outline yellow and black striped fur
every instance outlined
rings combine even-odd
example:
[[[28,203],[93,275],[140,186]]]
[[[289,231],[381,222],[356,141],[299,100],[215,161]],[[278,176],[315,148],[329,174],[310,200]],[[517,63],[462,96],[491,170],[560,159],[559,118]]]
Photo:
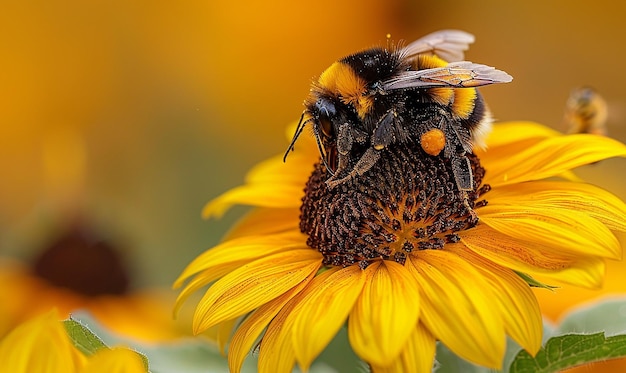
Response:
[[[430,34],[402,48],[386,47],[374,48],[353,54],[339,60],[326,69],[312,86],[309,97],[305,101],[305,108],[286,156],[307,124],[311,124],[320,152],[322,161],[332,176],[325,182],[330,188],[364,174],[383,156],[387,148],[396,144],[420,143],[425,156],[446,158],[451,164],[459,191],[471,190],[473,186],[471,170],[467,156],[476,144],[481,146],[484,135],[490,130],[492,118],[476,86],[507,82],[513,79],[507,74],[488,66],[463,61],[463,52],[474,39],[472,35],[457,30],[446,30]]]

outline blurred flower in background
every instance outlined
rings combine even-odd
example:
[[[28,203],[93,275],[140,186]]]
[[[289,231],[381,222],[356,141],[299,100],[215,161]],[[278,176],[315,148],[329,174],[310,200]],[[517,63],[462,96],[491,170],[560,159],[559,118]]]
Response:
[[[0,337],[16,325],[35,316],[56,308],[62,318],[68,318],[72,312],[80,310],[88,312],[112,332],[137,340],[150,341],[160,341],[171,340],[184,334],[171,317],[171,294],[162,289],[153,288],[131,289],[132,275],[119,247],[99,237],[85,225],[76,223],[63,234],[51,240],[29,264],[6,260],[0,261],[0,302],[3,316],[0,325]]]
[[[97,223],[92,223],[86,215],[91,214],[85,199],[89,194],[85,184],[89,166],[88,151],[83,136],[78,130],[70,128],[58,128],[41,135],[41,166],[39,170],[42,190],[39,202],[48,222],[40,227],[29,227],[29,231],[40,240],[35,249],[17,253],[20,258],[0,257],[0,301],[3,317],[0,323],[0,336],[16,325],[55,307],[65,319],[74,311],[81,310],[89,312],[111,330],[135,339],[148,340],[160,340],[171,339],[181,335],[171,317],[170,309],[172,298],[164,289],[148,289],[145,285],[137,290],[132,266],[128,262],[127,248],[118,245],[114,238]],[[6,172],[5,178],[14,176]]]

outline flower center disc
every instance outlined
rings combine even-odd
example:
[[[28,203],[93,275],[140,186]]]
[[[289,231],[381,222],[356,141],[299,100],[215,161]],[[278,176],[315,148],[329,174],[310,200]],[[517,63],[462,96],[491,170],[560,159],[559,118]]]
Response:
[[[34,261],[34,273],[41,278],[56,286],[63,287],[87,296],[112,295],[121,295],[127,292],[129,279],[121,258],[118,254],[116,249],[106,242],[94,239],[87,230],[75,228],[51,243],[41,255]]]
[[[456,232],[474,227],[479,222],[472,208],[486,204],[485,200],[476,202],[478,197],[489,190],[488,184],[479,188],[485,172],[475,154],[468,155],[471,165],[474,183],[474,191],[460,191],[456,184],[450,160],[441,156],[428,156],[419,148],[397,146],[384,149],[384,153],[372,168],[363,174],[329,189],[325,182],[330,176],[326,168],[318,162],[307,183],[301,209],[300,230],[308,236],[307,245],[322,252],[325,265],[346,266],[357,263],[364,269],[374,260],[393,260],[403,265],[407,255],[415,250],[442,249],[448,242],[458,242],[460,238]]]

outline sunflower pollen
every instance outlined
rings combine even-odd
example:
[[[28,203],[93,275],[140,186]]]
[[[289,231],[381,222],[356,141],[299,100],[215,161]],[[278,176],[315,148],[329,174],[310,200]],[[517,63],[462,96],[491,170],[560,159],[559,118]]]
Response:
[[[419,147],[397,146],[384,149],[385,155],[366,173],[329,189],[325,182],[330,176],[323,164],[317,163],[306,185],[300,217],[300,230],[308,235],[307,244],[323,253],[325,265],[346,267],[355,263],[364,269],[375,260],[390,260],[404,264],[409,254],[418,250],[441,250],[448,243],[456,243],[461,239],[457,232],[474,227],[479,221],[473,209],[485,205],[487,200],[476,200],[491,189],[488,185],[480,185],[485,172],[474,154],[467,155],[472,167],[475,189],[471,191],[458,191],[450,163],[442,156],[427,156]]]

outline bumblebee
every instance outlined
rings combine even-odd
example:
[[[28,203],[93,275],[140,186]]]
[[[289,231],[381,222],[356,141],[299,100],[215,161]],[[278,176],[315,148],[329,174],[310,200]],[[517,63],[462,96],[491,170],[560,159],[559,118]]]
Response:
[[[467,157],[475,145],[483,145],[482,140],[491,127],[492,117],[476,87],[490,84],[511,82],[512,77],[506,73],[489,66],[463,61],[464,52],[474,40],[473,35],[458,30],[444,30],[430,34],[403,47],[390,46],[368,49],[340,59],[325,70],[313,84],[294,136],[285,154],[285,159],[306,126],[310,124],[324,165],[330,176],[325,184],[331,189],[365,173],[381,158],[390,146],[413,143],[419,144],[427,157],[443,157],[450,162],[458,189],[466,192],[474,188],[471,167]]]
[[[608,112],[607,103],[600,94],[590,87],[579,87],[572,90],[566,104],[563,120],[568,133],[587,133],[607,136],[607,123]]]

